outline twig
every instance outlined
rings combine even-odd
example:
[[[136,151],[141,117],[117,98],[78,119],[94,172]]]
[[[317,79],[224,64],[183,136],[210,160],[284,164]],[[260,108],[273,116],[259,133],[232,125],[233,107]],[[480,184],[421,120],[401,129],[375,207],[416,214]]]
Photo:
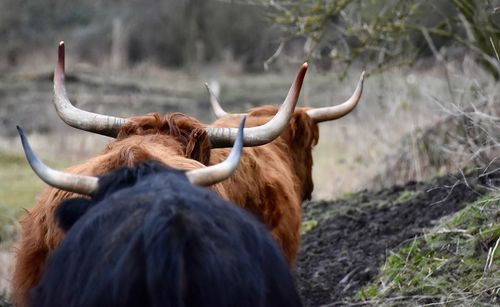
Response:
[[[499,237],[496,242],[494,247],[491,252],[491,256],[489,260],[489,262],[487,266],[487,270],[489,270],[491,268],[494,258],[496,251],[499,245],[500,239]]]
[[[497,59],[500,63],[500,57],[497,50],[495,45],[491,36],[490,35],[489,39],[495,53]]]
[[[284,46],[284,42],[282,41],[275,52],[274,52],[272,56],[267,59],[263,64],[264,65],[264,69],[267,71],[269,67],[269,65],[273,62],[278,58],[282,51]]]

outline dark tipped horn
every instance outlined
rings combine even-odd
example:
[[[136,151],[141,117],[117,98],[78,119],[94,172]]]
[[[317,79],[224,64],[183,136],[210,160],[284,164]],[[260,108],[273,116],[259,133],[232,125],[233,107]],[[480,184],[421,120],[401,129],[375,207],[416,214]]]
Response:
[[[55,68],[54,75],[54,99],[53,101],[58,114],[63,121],[69,125],[75,128],[111,137],[116,137],[121,127],[127,123],[127,119],[117,117],[102,115],[85,111],[77,108],[73,106],[68,97],[65,87],[65,51],[64,42],[60,42],[58,50],[58,62]]]
[[[39,160],[33,152],[23,131],[18,125],[17,129],[21,138],[23,148],[27,159],[34,172],[45,182],[51,186],[67,191],[87,195],[91,195],[98,189],[98,178],[96,177],[71,174],[66,173],[52,169]]]

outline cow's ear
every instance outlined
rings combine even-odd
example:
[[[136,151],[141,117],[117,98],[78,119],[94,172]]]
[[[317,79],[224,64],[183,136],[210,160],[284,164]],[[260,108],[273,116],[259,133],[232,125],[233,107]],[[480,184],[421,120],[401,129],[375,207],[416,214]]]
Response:
[[[205,165],[208,165],[210,158],[211,143],[207,133],[206,133],[205,129],[196,128],[192,130],[192,131],[188,139],[188,142],[186,146],[186,155],[187,157],[198,161]]]
[[[293,145],[299,148],[304,148],[305,150],[309,150],[316,145],[319,139],[319,128],[317,124],[304,112],[295,112],[292,118],[291,118],[289,126],[290,126],[292,134],[292,139]]]
[[[84,198],[76,198],[72,199],[69,199],[61,203],[56,209],[54,213],[56,222],[59,227],[66,232],[70,229],[75,222],[92,206],[94,202],[92,200]]]

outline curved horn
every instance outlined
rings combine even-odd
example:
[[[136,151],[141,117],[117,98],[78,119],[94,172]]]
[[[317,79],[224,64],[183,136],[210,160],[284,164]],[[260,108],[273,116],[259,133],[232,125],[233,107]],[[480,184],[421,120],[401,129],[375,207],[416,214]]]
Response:
[[[365,72],[363,71],[357,85],[356,89],[350,98],[341,104],[335,106],[319,108],[311,109],[306,112],[316,123],[333,120],[340,118],[349,113],[354,109],[362,96],[364,77]]]
[[[244,130],[244,125],[246,120],[246,116],[243,116],[239,125],[237,138],[229,155],[226,160],[218,164],[211,166],[186,172],[186,175],[192,184],[206,186],[214,184],[224,180],[231,176],[236,169],[239,163],[243,146]]]
[[[210,99],[211,106],[216,118],[220,118],[228,115],[231,116],[231,115],[240,116],[246,115],[246,113],[229,113],[224,110],[221,106],[220,102],[218,98],[220,91],[220,85],[217,81],[213,81],[211,82],[212,86],[209,86],[208,83],[205,83],[205,86],[208,92]]]
[[[47,166],[37,158],[33,152],[23,131],[18,125],[17,129],[21,138],[23,148],[27,159],[34,172],[45,182],[51,186],[67,191],[87,195],[91,195],[98,189],[98,178],[96,177],[71,174],[66,173],[52,169]]]
[[[205,82],[205,86],[208,92],[210,98],[210,102],[214,113],[216,117],[216,118],[220,118],[224,116],[228,115],[228,113],[222,109],[222,108],[218,100],[218,96],[220,92],[220,86],[218,82],[214,81],[212,81],[212,90],[210,87],[207,82],[206,84]]]
[[[127,123],[127,119],[97,114],[78,109],[72,105],[67,95],[65,87],[65,53],[64,42],[61,41],[58,50],[58,62],[55,68],[54,75],[54,104],[58,114],[63,121],[69,125],[75,128],[111,137],[116,137],[121,127]]]
[[[308,63],[304,63],[299,70],[286,98],[276,114],[272,119],[265,124],[257,127],[245,128],[244,146],[259,146],[270,142],[280,135],[282,131],[286,128],[296,106],[304,78],[308,67]],[[211,140],[212,146],[218,148],[231,146],[236,138],[238,131],[236,128],[213,128],[209,127],[205,129]]]

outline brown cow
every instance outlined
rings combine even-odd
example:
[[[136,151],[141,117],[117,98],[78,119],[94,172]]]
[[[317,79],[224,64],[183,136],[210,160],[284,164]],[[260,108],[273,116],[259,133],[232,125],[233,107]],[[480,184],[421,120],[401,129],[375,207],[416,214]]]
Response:
[[[223,127],[218,128],[206,127],[194,118],[178,113],[172,113],[161,117],[157,114],[132,117],[126,119],[90,113],[76,108],[69,102],[64,85],[64,44],[60,43],[58,61],[54,74],[54,102],[59,113],[65,122],[78,128],[118,138],[109,143],[102,153],[79,165],[66,169],[69,173],[93,176],[99,176],[121,166],[132,167],[145,160],[154,160],[175,168],[190,170],[204,167],[210,162],[211,147],[231,147],[238,133],[238,129]],[[76,196],[75,194],[50,187],[43,190],[35,205],[21,220],[21,237],[16,250],[17,257],[12,282],[13,299],[17,305],[25,305],[28,291],[37,283],[48,255],[62,241],[63,233],[54,222],[53,211],[62,200]],[[303,64],[280,110],[272,120],[262,126],[245,129],[244,146],[254,146],[264,144],[279,136],[287,124],[297,102],[307,66]],[[211,187],[224,199],[228,199],[230,186],[219,183]]]
[[[312,149],[317,144],[319,137],[318,123],[340,118],[354,109],[361,97],[363,86],[364,73],[362,73],[354,94],[345,102],[337,106],[313,109],[309,108],[296,108],[292,117],[287,127],[278,138],[268,144],[258,147],[244,148],[240,167],[232,177],[223,184],[231,187],[228,191],[228,199],[256,214],[270,229],[275,239],[283,249],[289,263],[293,263],[298,252],[301,220],[301,202],[310,198],[313,190],[312,171]],[[236,127],[242,114],[228,114],[221,108],[216,96],[207,86],[210,95],[210,99],[214,112],[218,118],[210,127]],[[259,126],[269,121],[277,113],[277,108],[272,106],[264,106],[251,109],[246,122],[247,127]],[[210,157],[210,164],[214,164],[224,160],[228,153],[227,149],[213,149]]]

